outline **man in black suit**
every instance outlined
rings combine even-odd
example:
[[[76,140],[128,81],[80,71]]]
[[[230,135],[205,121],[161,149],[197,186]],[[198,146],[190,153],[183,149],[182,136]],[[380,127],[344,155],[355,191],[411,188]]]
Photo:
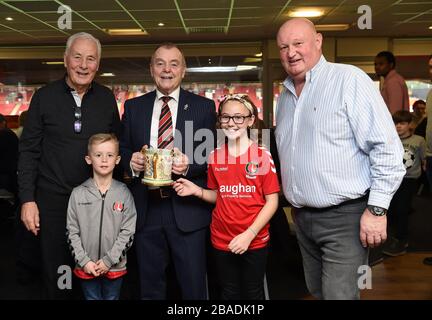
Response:
[[[206,187],[206,159],[209,152],[213,150],[216,118],[215,105],[213,101],[186,91],[179,87],[187,69],[184,57],[177,45],[166,43],[159,46],[151,57],[150,70],[157,89],[142,96],[126,101],[124,114],[122,120],[123,131],[120,142],[120,147],[123,166],[133,178],[131,186],[138,214],[135,239],[142,299],[166,299],[166,269],[171,257],[181,289],[183,299],[205,299],[207,294],[206,285],[206,236],[211,217],[211,206],[194,197],[179,198],[171,187],[149,187],[141,183],[140,177],[144,169],[144,158],[140,151],[145,146],[169,149],[174,146],[180,154],[173,163],[172,171],[174,179],[179,176],[183,176],[201,186]],[[167,126],[161,124],[167,112],[169,116],[169,125],[173,129],[162,133],[161,129]],[[205,135],[195,134],[198,130]]]

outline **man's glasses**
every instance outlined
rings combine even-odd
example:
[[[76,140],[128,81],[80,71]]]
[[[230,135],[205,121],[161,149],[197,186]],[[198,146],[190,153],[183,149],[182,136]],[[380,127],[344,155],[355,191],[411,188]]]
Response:
[[[244,116],[236,115],[234,116],[223,115],[219,116],[219,122],[223,124],[228,124],[231,119],[233,120],[235,124],[243,124],[246,118],[250,118],[251,116],[252,115]]]
[[[81,115],[81,107],[75,106],[74,111],[74,115],[75,119],[74,124],[74,132],[76,133],[80,133],[82,128]]]

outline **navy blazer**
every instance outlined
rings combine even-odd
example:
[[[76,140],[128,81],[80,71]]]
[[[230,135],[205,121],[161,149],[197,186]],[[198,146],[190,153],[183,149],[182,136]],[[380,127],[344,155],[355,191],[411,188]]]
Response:
[[[214,101],[184,90],[180,89],[176,126],[174,145],[189,157],[190,166],[186,178],[205,188],[207,184],[207,163],[195,163],[192,153],[198,148],[205,140],[207,149],[201,147],[197,150],[207,159],[209,152],[214,149],[215,140],[216,111]],[[122,132],[120,138],[120,150],[122,167],[131,175],[130,164],[131,157],[134,152],[140,151],[144,145],[150,145],[150,134],[153,109],[157,91],[152,91],[142,96],[130,99],[125,102],[124,113],[122,119]],[[185,232],[195,231],[209,225],[211,220],[211,211],[213,206],[193,196],[187,197],[180,197],[173,190],[171,200],[175,218],[178,228]],[[144,226],[148,202],[152,200],[148,198],[147,186],[142,184],[141,177],[133,179],[130,187],[134,198],[137,211],[137,232]],[[212,137],[201,137],[197,134],[192,140],[185,132],[195,133],[200,129],[207,129],[212,131]]]

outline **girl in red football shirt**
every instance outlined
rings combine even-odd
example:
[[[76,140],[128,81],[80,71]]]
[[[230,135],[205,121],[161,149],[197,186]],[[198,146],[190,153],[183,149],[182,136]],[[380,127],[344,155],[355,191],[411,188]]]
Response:
[[[260,146],[250,138],[249,130],[254,124],[257,119],[257,109],[247,95],[234,94],[226,96],[219,106],[218,118],[219,126],[225,135],[225,143],[213,151],[210,155],[208,163],[208,189],[204,189],[183,178],[178,179],[173,186],[178,195],[183,196],[193,195],[205,201],[216,204],[212,214],[212,221],[210,226],[211,238],[219,281],[222,291],[222,299],[230,300],[237,299],[247,299],[262,300],[264,296],[263,283],[266,266],[267,254],[267,244],[269,240],[269,220],[275,212],[278,206],[278,198],[279,186],[275,168],[270,152],[265,148]]]

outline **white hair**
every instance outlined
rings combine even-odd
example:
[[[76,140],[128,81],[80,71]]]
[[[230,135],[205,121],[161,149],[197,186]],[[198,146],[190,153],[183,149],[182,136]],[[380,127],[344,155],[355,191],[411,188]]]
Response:
[[[74,41],[78,39],[86,39],[92,41],[94,41],[97,47],[97,51],[98,59],[99,61],[101,57],[101,45],[99,40],[92,35],[88,33],[84,32],[80,32],[75,34],[74,34],[69,37],[66,44],[65,55],[67,56]]]

